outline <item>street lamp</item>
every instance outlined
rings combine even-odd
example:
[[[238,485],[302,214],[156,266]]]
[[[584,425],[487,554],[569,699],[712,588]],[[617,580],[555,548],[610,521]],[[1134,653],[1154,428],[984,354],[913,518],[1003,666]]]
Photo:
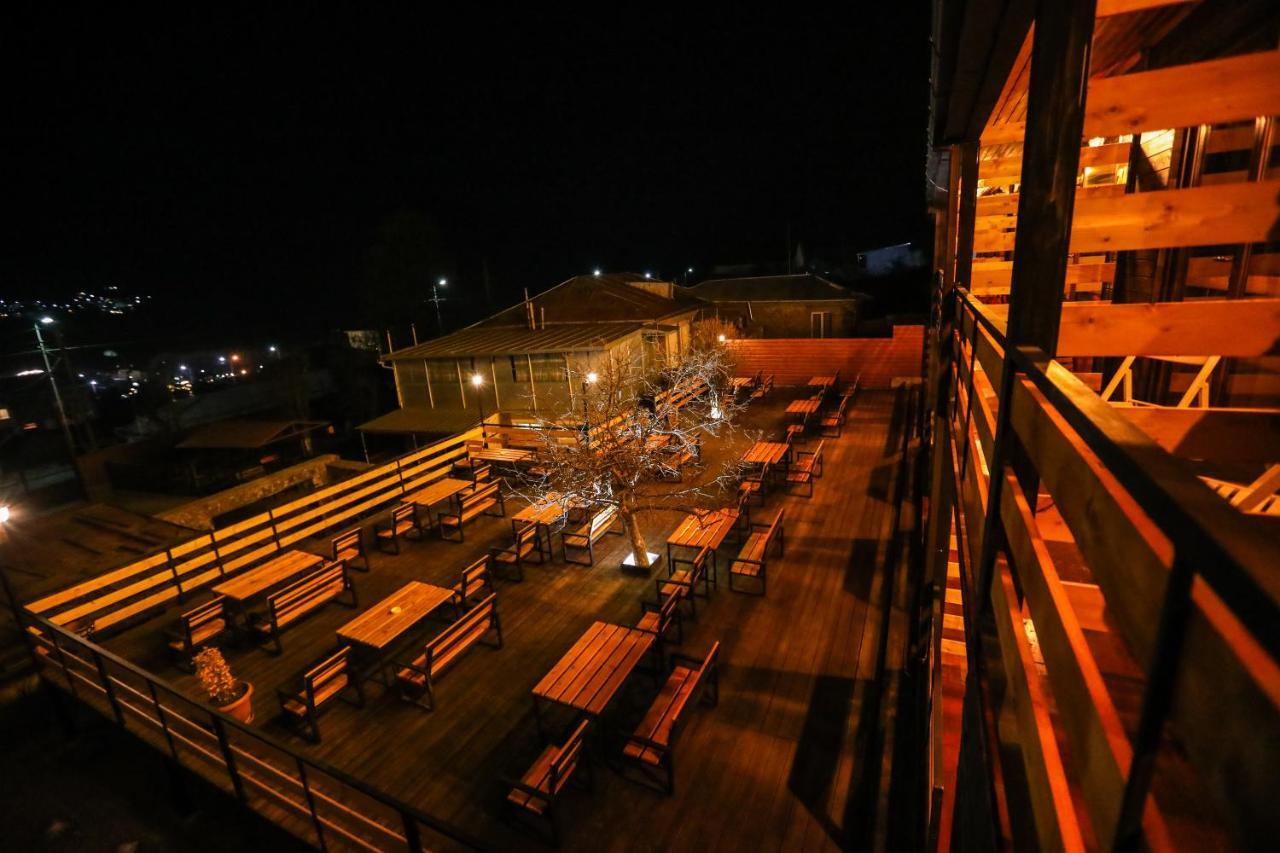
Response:
[[[442,334],[444,330],[440,305],[439,289],[445,288],[448,280],[444,277],[440,277],[435,284],[432,285],[432,297],[430,301],[434,303],[437,319],[438,328]]]
[[[480,373],[476,372],[471,375],[471,382],[476,391],[477,409],[479,417],[479,421],[482,431],[484,420],[482,404],[481,391],[484,381],[483,377]]]
[[[39,351],[42,357],[52,390],[57,415],[69,456],[69,461],[82,495],[88,495],[76,460],[77,452],[68,422],[62,397],[52,367],[48,352],[40,326],[49,326],[55,322],[52,317],[43,316],[33,326]]]
[[[597,382],[599,377],[596,371],[590,371],[585,374],[582,389],[584,416],[584,430],[588,446],[590,439],[590,423],[587,393],[590,386],[594,386]]]

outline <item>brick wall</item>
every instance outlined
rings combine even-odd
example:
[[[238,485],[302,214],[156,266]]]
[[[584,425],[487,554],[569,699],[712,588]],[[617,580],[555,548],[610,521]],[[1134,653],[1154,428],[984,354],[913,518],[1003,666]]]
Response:
[[[923,340],[923,326],[895,326],[893,338],[769,339],[742,339],[731,342],[736,362],[735,374],[740,375],[754,374],[757,370],[773,374],[777,385],[803,385],[812,375],[826,375],[839,371],[842,379],[851,379],[861,374],[862,388],[888,388],[896,377],[920,377]]]

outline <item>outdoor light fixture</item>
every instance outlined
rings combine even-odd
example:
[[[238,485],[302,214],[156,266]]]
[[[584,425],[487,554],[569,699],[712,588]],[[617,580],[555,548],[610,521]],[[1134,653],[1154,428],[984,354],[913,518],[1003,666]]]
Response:
[[[273,353],[277,352],[277,348],[275,345],[271,345],[267,348],[269,352]]]
[[[645,279],[649,279],[652,277],[650,272],[645,271],[644,276]]]
[[[48,316],[40,317],[40,323],[46,325],[51,324],[55,322],[53,318]]]
[[[586,374],[585,379],[588,384],[595,384],[598,379],[598,375],[595,371],[591,371]]]
[[[597,268],[593,270],[593,275],[597,277],[601,276],[601,269]]]
[[[0,524],[7,523],[10,518],[11,512],[9,505],[0,505]]]
[[[477,373],[473,373],[471,377],[471,381],[473,385],[478,388],[483,384],[483,378],[481,374]]]
[[[443,287],[447,286],[447,278],[441,277],[438,281],[438,286]]]
[[[726,342],[726,335],[722,333],[718,335],[718,341],[722,343]]]
[[[219,356],[218,358],[218,362],[222,364],[225,364],[227,360],[225,356]]]
[[[187,365],[183,364],[180,364],[178,368],[181,371],[187,371],[188,369]]]

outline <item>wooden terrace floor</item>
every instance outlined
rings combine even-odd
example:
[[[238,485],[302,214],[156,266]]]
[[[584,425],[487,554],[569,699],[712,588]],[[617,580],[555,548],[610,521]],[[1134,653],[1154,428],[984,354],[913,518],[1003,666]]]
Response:
[[[564,847],[571,850],[828,849],[865,846],[877,791],[863,784],[861,746],[875,722],[860,715],[875,673],[880,615],[878,607],[885,536],[893,510],[886,502],[901,450],[894,392],[862,392],[840,439],[827,439],[825,472],[812,499],[771,494],[759,519],[786,506],[786,555],[770,565],[767,598],[730,592],[726,583],[730,544],[722,548],[719,588],[686,626],[681,652],[700,656],[716,639],[722,643],[719,706],[695,708],[676,746],[676,793],[667,797],[597,765],[594,790],[571,790],[564,801]],[[640,615],[639,600],[654,597],[653,581],[619,573],[625,537],[607,536],[591,569],[562,562],[556,537],[556,559],[530,569],[523,584],[498,582],[498,597],[506,648],[475,647],[439,680],[434,713],[401,701],[370,682],[363,710],[339,703],[320,718],[323,743],[312,746],[281,723],[274,691],[336,642],[335,630],[357,612],[332,603],[284,634],[285,653],[277,657],[252,647],[230,648],[227,655],[237,675],[254,682],[257,725],[297,747],[478,837],[495,849],[536,849],[540,842],[508,820],[500,774],[518,776],[539,752],[530,689],[595,619],[632,625]],[[353,573],[363,609],[413,579],[451,586],[462,567],[490,547],[510,540],[510,519],[485,519],[467,528],[465,545],[442,542],[432,534],[395,556],[373,554],[371,573]],[[107,647],[196,696],[195,680],[172,665],[165,654],[158,619],[107,640]],[[771,400],[753,406],[739,436],[707,446],[708,462],[739,455],[757,428],[776,436],[785,422],[783,407],[805,389],[777,388]],[[637,672],[603,721],[628,732],[656,690],[652,680]],[[648,516],[650,550],[660,550],[680,515]]]

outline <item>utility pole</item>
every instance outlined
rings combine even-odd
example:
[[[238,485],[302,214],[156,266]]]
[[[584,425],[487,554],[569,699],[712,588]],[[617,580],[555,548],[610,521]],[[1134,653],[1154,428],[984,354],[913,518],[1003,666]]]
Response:
[[[60,392],[41,330],[41,325],[47,325],[55,322],[49,317],[43,317],[33,326],[39,351],[42,357],[46,373],[49,379],[55,403],[56,412],[67,449],[70,463],[82,496],[87,499],[88,495],[77,461],[77,452]]]

